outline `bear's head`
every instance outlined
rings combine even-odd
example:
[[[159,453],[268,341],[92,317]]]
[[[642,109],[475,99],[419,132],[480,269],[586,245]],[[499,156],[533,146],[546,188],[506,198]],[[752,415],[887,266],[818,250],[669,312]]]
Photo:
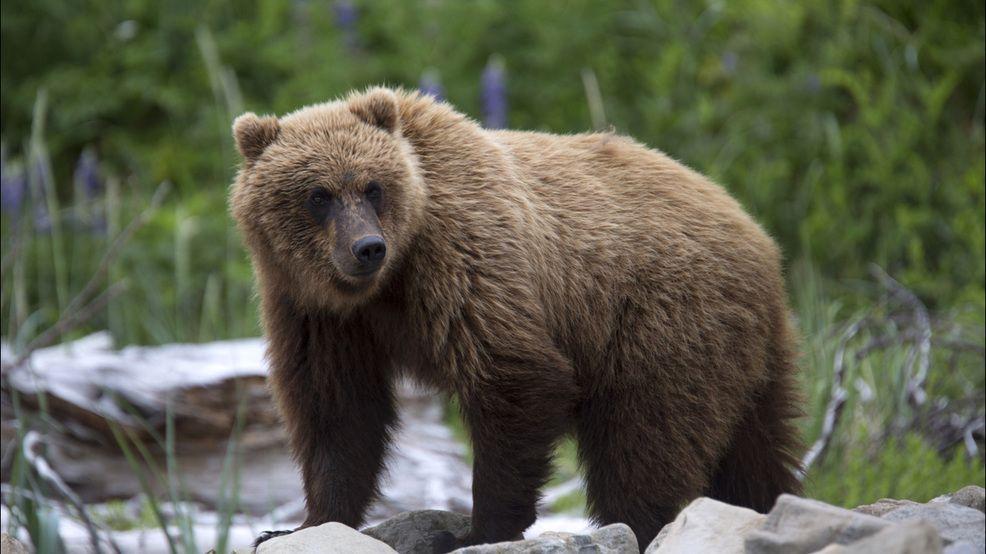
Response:
[[[399,97],[388,89],[374,89],[343,100],[304,108],[282,118],[247,113],[234,120],[233,135],[244,160],[231,193],[232,213],[265,279],[276,278],[306,304],[314,303],[331,309],[356,305],[371,297],[385,283],[412,240],[423,208],[425,193],[411,146],[401,135]]]

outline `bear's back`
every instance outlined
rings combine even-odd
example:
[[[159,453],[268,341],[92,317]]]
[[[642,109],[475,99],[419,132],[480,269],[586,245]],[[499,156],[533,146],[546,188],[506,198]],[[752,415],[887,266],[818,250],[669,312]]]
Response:
[[[634,243],[663,257],[677,253],[706,254],[721,261],[721,256],[733,257],[737,251],[747,252],[752,260],[772,266],[780,260],[775,244],[760,227],[722,187],[657,150],[648,148],[628,138],[610,133],[563,135],[518,131],[491,131],[491,138],[506,148],[522,174],[528,177],[528,186],[564,230],[577,234],[596,247],[621,248],[620,243]]]

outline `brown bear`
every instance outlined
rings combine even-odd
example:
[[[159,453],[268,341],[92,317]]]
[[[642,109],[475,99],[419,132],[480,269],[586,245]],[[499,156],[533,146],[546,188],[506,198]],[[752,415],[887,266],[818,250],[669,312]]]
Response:
[[[231,191],[232,212],[252,256],[269,346],[270,383],[303,475],[309,527],[333,520],[357,528],[373,497],[395,422],[394,380],[403,375],[456,397],[474,447],[472,531],[454,541],[466,545],[513,539],[535,521],[539,490],[549,477],[555,444],[569,432],[577,441],[591,516],[600,524],[623,522],[631,527],[642,549],[687,501],[701,494],[764,512],[781,492],[798,492],[796,365],[778,247],[721,187],[660,152],[611,133],[569,135],[487,130],[445,104],[418,93],[378,88],[337,101],[304,108],[281,118],[243,114],[232,127],[244,161]]]

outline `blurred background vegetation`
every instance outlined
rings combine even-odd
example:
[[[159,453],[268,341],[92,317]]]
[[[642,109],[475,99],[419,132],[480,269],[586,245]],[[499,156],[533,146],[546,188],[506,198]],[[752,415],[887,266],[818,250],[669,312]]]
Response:
[[[984,389],[983,340],[986,272],[984,156],[984,2],[978,1],[654,0],[531,2],[240,0],[35,1],[2,3],[2,105],[3,280],[0,331],[17,350],[55,323],[97,268],[110,240],[145,206],[161,181],[172,184],[166,200],[108,267],[108,281],[121,283],[123,292],[73,333],[109,328],[120,345],[206,340],[259,334],[249,263],[226,213],[226,192],[238,163],[228,130],[233,117],[244,110],[280,114],[378,83],[425,89],[488,125],[566,133],[611,127],[671,155],[725,185],[780,243],[787,255],[789,286],[803,335],[806,439],[809,445],[823,433],[823,417],[836,389],[845,388],[845,406],[825,453],[808,473],[808,494],[849,506],[887,496],[926,499],[970,483],[984,484],[982,425]],[[935,334],[921,386],[928,400],[916,403],[911,395],[924,331]],[[899,289],[882,285],[869,270],[874,263],[898,282]],[[569,456],[561,456],[559,477],[574,470]],[[929,314],[930,324],[920,326],[919,307]],[[832,368],[847,359],[840,378]]]

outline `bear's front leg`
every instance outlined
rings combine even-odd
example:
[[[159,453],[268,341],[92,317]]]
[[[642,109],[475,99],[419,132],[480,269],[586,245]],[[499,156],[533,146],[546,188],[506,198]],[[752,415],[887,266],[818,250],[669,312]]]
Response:
[[[556,444],[565,431],[572,414],[576,397],[574,380],[568,361],[552,349],[521,359],[500,357],[489,371],[482,372],[466,391],[460,391],[460,404],[472,439],[474,455],[473,482],[473,508],[471,532],[461,540],[466,545],[489,543],[516,539],[536,520],[536,506],[542,487],[550,476],[551,462]]]
[[[270,384],[288,432],[293,453],[301,469],[306,500],[307,516],[301,528],[335,521],[357,529],[363,522],[365,511],[378,492],[378,481],[393,427],[397,422],[392,381],[384,351],[359,322],[343,320],[333,315],[299,312],[287,301],[272,302],[268,299],[264,303],[270,365]],[[258,537],[259,542],[274,535]]]

